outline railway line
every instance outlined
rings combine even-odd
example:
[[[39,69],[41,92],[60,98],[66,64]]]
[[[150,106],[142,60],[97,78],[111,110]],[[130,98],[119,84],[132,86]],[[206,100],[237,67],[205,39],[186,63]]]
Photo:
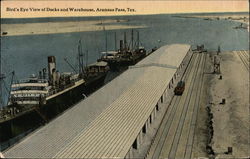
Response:
[[[234,51],[239,57],[243,64],[247,70],[248,72],[249,70],[249,51]]]
[[[156,135],[154,143],[151,147],[150,151],[149,158],[191,158],[192,154],[193,143],[197,117],[200,99],[200,96],[202,92],[203,78],[203,72],[205,65],[207,54],[201,54],[195,53],[192,58],[188,67],[182,79],[186,82],[186,88],[182,96],[174,96],[173,100],[165,114],[161,125]]]

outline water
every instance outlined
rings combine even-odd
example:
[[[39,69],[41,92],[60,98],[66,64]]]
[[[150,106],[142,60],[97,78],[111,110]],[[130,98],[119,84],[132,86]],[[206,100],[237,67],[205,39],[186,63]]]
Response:
[[[153,47],[176,43],[186,43],[192,45],[197,45],[204,44],[208,50],[217,50],[219,44],[222,51],[239,50],[249,49],[248,30],[234,29],[232,28],[239,25],[239,23],[222,20],[214,20],[212,21],[194,18],[183,18],[173,17],[170,15],[144,15],[142,16],[131,16],[109,17],[67,18],[57,18],[23,19],[6,20],[1,22],[8,23],[37,22],[58,21],[90,20],[103,19],[129,19],[129,21],[123,22],[121,23],[125,25],[140,25],[147,26],[146,28],[138,29],[140,33],[140,40],[147,50],[151,50]],[[6,90],[4,87],[6,97],[11,77],[10,72],[15,71],[15,79],[21,79],[26,78],[32,74],[37,74],[43,68],[47,67],[47,56],[54,55],[56,58],[57,69],[61,72],[74,72],[63,59],[67,58],[69,62],[75,66],[77,65],[76,54],[77,56],[77,47],[79,39],[82,39],[83,52],[88,51],[88,59],[87,63],[93,63],[100,56],[100,52],[105,50],[105,33],[102,31],[97,31],[95,32],[84,32],[66,33],[42,35],[10,36],[1,37],[1,43],[2,63],[3,71],[6,75]],[[115,30],[107,31],[108,39],[108,50],[113,50],[115,45],[114,42],[114,32],[116,31],[117,35],[117,47],[119,43],[118,40],[123,38],[123,32],[126,31],[130,34],[131,29],[124,29],[126,30]],[[126,38],[130,38],[129,34]]]

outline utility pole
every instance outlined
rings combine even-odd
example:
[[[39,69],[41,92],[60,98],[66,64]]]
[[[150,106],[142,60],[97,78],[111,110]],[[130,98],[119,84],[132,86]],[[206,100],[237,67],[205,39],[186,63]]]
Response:
[[[220,45],[218,47],[217,54],[218,56],[220,52],[221,54],[221,50]]]

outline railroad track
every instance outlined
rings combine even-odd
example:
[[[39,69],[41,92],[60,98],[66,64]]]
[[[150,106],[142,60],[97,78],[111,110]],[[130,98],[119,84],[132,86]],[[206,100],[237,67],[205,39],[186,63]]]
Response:
[[[249,51],[243,50],[241,51],[240,51],[244,57],[245,57],[248,62],[249,62]]]
[[[163,132],[167,131],[167,129],[162,127],[159,127],[157,134],[160,133],[160,135],[156,135],[156,137],[154,141],[152,146],[150,147],[149,154],[147,158],[155,158],[156,155],[158,157],[161,151],[162,150],[158,150],[160,149],[155,150],[155,147],[161,145],[162,147],[163,143],[161,140],[158,140],[165,137],[163,133],[161,132],[165,131]],[[172,103],[175,103],[169,105],[167,110],[164,115],[163,119],[171,115],[175,115],[174,114],[177,109],[172,106],[175,105],[177,101],[178,96],[175,96],[172,100],[171,104]],[[193,54],[191,59],[188,65],[182,78],[180,79],[185,80],[186,80],[187,76],[189,73],[191,69],[190,65],[192,66],[194,62],[197,57],[197,56]],[[170,124],[166,122],[169,120],[162,120],[161,125],[163,125]],[[174,113],[170,113],[173,112],[174,112]],[[170,118],[172,118],[171,116]]]
[[[191,142],[187,144],[188,133],[186,132],[190,132],[191,125],[192,123],[192,119],[194,116],[195,108],[198,108],[200,91],[201,85],[202,79],[201,81],[202,75],[202,73],[204,65],[205,57],[204,59],[204,54],[201,55],[201,60],[199,61],[197,70],[194,73],[192,79],[190,88],[185,100],[184,105],[177,129],[176,128],[175,134],[170,151],[168,157],[169,158],[186,158],[183,156],[187,155],[191,157],[192,151],[192,149],[190,149],[189,154],[183,153],[187,148],[188,147],[192,146]],[[194,131],[193,134],[191,135],[194,135]],[[194,126],[195,128],[195,123]],[[189,138],[192,139],[194,138]],[[192,141],[194,140],[189,140]]]
[[[200,82],[199,80],[198,93],[198,97],[195,102],[194,111],[194,115],[193,113],[191,123],[188,135],[188,137],[185,150],[184,157],[185,159],[189,158],[191,159],[192,157],[192,152],[194,141],[195,130],[197,121],[198,112],[200,103],[200,99],[203,92],[202,93],[204,82],[203,84],[204,80],[204,72],[206,65],[207,54],[206,56],[205,54],[205,62],[203,62],[203,71],[201,75],[202,76]]]
[[[196,123],[199,105],[199,97],[201,93],[203,73],[203,69],[205,65],[205,59],[206,55],[202,54],[195,54],[191,60],[191,62],[183,78],[184,81],[186,81],[186,85],[190,85],[190,87],[185,90],[182,96],[175,96],[170,107],[164,116],[163,121],[161,127],[165,127],[158,130],[161,130],[157,133],[158,137],[158,141],[155,142],[155,146],[151,146],[154,148],[152,158],[191,158],[193,144],[194,134]],[[198,84],[195,82],[198,81]]]
[[[249,70],[249,52],[247,51],[235,51],[236,53],[239,57],[243,64],[247,70],[248,72]]]

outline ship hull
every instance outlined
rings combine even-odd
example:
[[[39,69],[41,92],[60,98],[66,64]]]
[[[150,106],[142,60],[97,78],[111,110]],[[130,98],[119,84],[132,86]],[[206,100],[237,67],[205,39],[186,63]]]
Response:
[[[46,104],[42,105],[38,109],[34,109],[19,116],[10,120],[6,121],[0,123],[0,132],[1,130],[0,138],[0,142],[2,143],[8,141],[8,140],[29,130],[34,129],[44,124],[57,116],[68,108],[72,106],[78,102],[83,99],[88,95],[92,93],[103,85],[106,77],[107,73],[103,73],[96,77],[91,78],[84,83],[72,89],[46,101]]]
[[[128,68],[129,66],[134,65],[141,60],[146,57],[146,54],[140,54],[142,55],[138,55],[134,57],[131,59],[126,59],[128,58],[121,59],[118,61],[119,60],[105,61],[108,62],[109,65],[111,70],[114,71],[120,71]]]

